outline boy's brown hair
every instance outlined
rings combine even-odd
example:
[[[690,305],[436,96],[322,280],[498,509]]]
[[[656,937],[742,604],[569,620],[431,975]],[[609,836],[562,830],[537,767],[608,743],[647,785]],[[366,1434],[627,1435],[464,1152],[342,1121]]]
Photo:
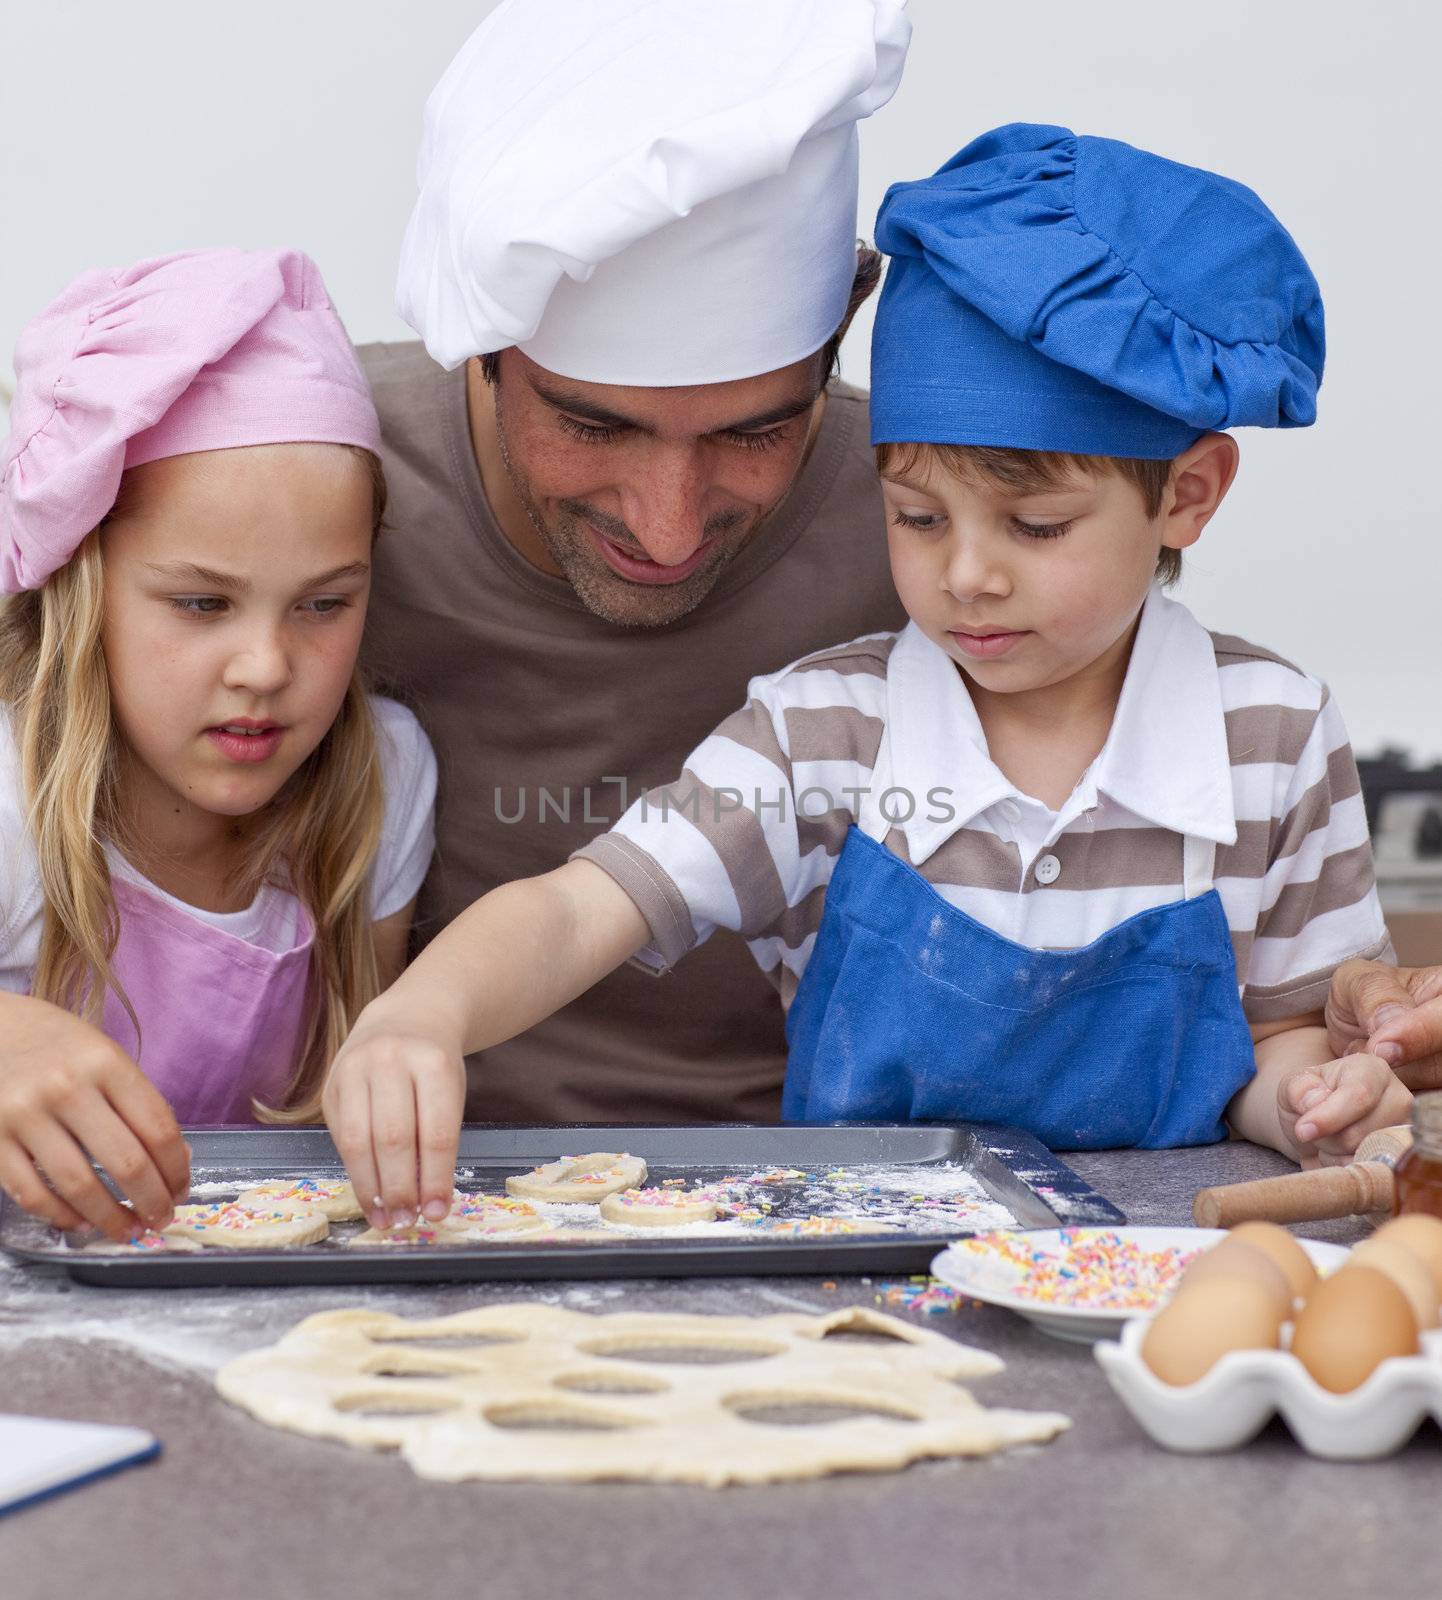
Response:
[[[1017,494],[1036,493],[1065,487],[1080,472],[1095,475],[1111,472],[1140,491],[1148,518],[1158,514],[1171,476],[1173,461],[1029,450],[1005,447],[942,444],[892,443],[876,446],[877,468],[883,473],[906,473],[928,458],[935,461],[946,471],[961,478],[980,479]],[[1163,548],[1158,558],[1157,577],[1164,586],[1174,584],[1181,575],[1181,550]]]

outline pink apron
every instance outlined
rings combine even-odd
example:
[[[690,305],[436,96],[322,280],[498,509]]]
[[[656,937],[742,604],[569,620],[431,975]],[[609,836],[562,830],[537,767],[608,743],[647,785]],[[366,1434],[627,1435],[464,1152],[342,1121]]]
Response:
[[[103,1031],[135,1057],[183,1125],[254,1123],[252,1097],[275,1106],[291,1080],[303,1041],[313,930],[305,910],[285,894],[272,894],[266,918],[296,915],[294,943],[280,955],[188,916],[182,909],[116,876],[111,881],[121,927],[112,967],[141,1024],[141,1040],[114,992],[106,993]]]

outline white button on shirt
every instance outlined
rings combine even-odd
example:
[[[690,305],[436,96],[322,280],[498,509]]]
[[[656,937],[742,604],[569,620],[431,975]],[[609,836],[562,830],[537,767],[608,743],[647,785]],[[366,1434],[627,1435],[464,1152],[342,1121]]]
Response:
[[[1057,857],[1051,854],[1046,854],[1038,859],[1034,869],[1036,880],[1043,885],[1050,885],[1057,880],[1061,872],[1061,865]]]

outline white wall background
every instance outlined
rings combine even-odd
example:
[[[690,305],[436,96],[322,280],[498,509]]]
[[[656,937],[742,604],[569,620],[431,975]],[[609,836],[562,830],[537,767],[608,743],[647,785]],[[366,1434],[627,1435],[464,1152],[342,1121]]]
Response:
[[[1310,257],[1327,297],[1330,352],[1318,426],[1288,435],[1243,433],[1243,472],[1223,513],[1192,554],[1181,593],[1208,624],[1243,634],[1291,656],[1333,684],[1360,751],[1398,742],[1424,758],[1442,757],[1442,516],[1437,478],[1442,436],[1437,278],[1442,257],[1442,112],[1437,79],[1442,11],[1432,0],[1212,0],[1198,7],[1158,0],[1027,0],[1008,7],[962,0],[910,0],[916,38],[899,96],[863,130],[861,231],[866,234],[887,182],[930,172],[978,131],[1008,120],[1050,121],[1127,140],[1246,181],[1275,209]],[[421,105],[436,76],[491,4],[468,0],[248,0],[239,8],[184,0],[6,0],[0,18],[0,345],[7,358],[21,325],[80,269],[203,244],[298,245],[316,257],[356,340],[407,337],[391,306],[394,259],[411,200]],[[869,320],[847,341],[845,375],[864,383]]]

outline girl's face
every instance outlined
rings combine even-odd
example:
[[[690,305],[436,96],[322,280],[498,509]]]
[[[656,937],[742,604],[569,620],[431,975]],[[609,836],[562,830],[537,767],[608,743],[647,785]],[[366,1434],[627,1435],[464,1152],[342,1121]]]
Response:
[[[131,815],[175,836],[215,818],[244,817],[270,802],[328,731],[343,702],[358,652],[369,592],[373,489],[361,456],[334,444],[279,444],[205,452],[164,459],[127,471],[119,504],[101,536],[104,565],[103,645],[116,724],[130,756],[122,785]]]

